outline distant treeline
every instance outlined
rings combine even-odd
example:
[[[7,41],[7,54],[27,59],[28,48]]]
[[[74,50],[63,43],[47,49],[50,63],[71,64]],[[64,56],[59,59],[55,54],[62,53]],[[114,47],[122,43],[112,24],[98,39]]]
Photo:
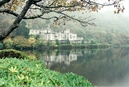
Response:
[[[60,44],[55,42],[57,41],[51,41],[47,40],[49,41],[44,41],[40,39],[37,40],[33,38],[28,39],[28,41],[26,38],[26,40],[22,38],[20,41],[20,38],[18,38],[15,40],[19,40],[17,41],[14,40],[16,39],[12,40],[11,38],[6,40],[5,41],[0,43],[0,48],[3,49],[12,49],[27,50],[35,50],[33,49],[39,50],[43,50],[58,49],[65,49],[63,50],[68,49],[88,49],[103,48],[107,48],[111,46],[107,44],[90,44],[92,43],[84,44],[76,44],[78,43],[74,44],[76,43],[72,44],[68,43]]]

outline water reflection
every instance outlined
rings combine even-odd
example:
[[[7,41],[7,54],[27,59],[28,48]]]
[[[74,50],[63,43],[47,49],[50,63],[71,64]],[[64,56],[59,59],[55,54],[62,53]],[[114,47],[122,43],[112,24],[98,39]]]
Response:
[[[100,86],[129,86],[129,48],[113,48],[109,49],[105,49],[88,50],[69,50],[65,51],[59,50],[49,51],[45,51],[40,54],[37,54],[37,55],[40,59],[44,61],[48,68],[52,69],[53,70],[59,71],[63,73],[69,72],[73,72],[79,75],[83,75],[85,77],[92,83],[95,85]]]
[[[68,51],[64,50],[66,51],[61,51],[57,50],[59,51],[52,51],[56,53],[49,52],[49,55],[43,55],[42,59],[45,63],[48,69],[49,68],[50,68],[56,64],[63,64],[65,66],[70,66],[70,63],[74,61],[77,61],[77,58],[80,54],[82,57],[82,53],[78,51],[77,52],[72,50],[66,50]],[[65,68],[64,66],[63,68]]]

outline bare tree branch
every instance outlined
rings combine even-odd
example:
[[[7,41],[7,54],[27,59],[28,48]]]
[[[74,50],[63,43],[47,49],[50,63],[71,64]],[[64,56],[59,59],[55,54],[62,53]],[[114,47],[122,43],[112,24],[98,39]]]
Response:
[[[64,6],[63,5],[53,6],[47,6],[41,5],[36,3],[35,5],[41,8],[48,8],[46,9],[50,8],[48,9],[53,8],[59,8],[64,7],[62,8],[74,7],[78,5],[76,5]]]
[[[18,17],[19,14],[13,11],[6,9],[0,9],[0,13],[7,13],[12,15],[16,17]],[[23,19],[35,19],[40,17],[43,16],[44,13],[42,12],[41,14],[32,16],[24,16]]]
[[[91,22],[96,19],[95,18],[91,19],[88,18],[90,17],[85,18],[85,21],[84,19],[82,20],[78,18],[73,17],[66,14],[67,13],[59,12],[55,11],[55,13],[61,14],[65,16],[65,17],[76,21],[80,23],[82,26],[93,25],[95,26],[95,23]],[[86,19],[87,19],[87,20],[86,21]]]

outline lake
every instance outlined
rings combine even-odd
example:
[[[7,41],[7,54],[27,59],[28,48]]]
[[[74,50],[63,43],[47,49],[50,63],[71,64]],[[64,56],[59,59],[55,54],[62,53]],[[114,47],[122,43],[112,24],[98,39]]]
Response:
[[[105,49],[85,49],[79,50],[81,49],[67,50],[51,50],[47,51],[33,52],[40,60],[44,61],[47,67],[48,68],[52,70],[58,71],[62,73],[72,72],[85,77],[86,78],[94,85],[99,86],[129,86],[129,48],[109,48]]]

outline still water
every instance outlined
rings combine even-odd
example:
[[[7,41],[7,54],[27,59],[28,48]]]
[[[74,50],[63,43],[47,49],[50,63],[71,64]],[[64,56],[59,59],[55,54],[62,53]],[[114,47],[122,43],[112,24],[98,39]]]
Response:
[[[126,87],[124,86],[129,86],[129,48],[110,48],[106,49],[97,49],[91,50],[87,49],[79,50],[59,50],[49,51],[37,52],[36,54],[40,60],[44,61],[47,67],[48,68],[52,70],[58,71],[62,73],[72,72],[83,76],[89,80],[93,85],[100,86],[120,86]]]

